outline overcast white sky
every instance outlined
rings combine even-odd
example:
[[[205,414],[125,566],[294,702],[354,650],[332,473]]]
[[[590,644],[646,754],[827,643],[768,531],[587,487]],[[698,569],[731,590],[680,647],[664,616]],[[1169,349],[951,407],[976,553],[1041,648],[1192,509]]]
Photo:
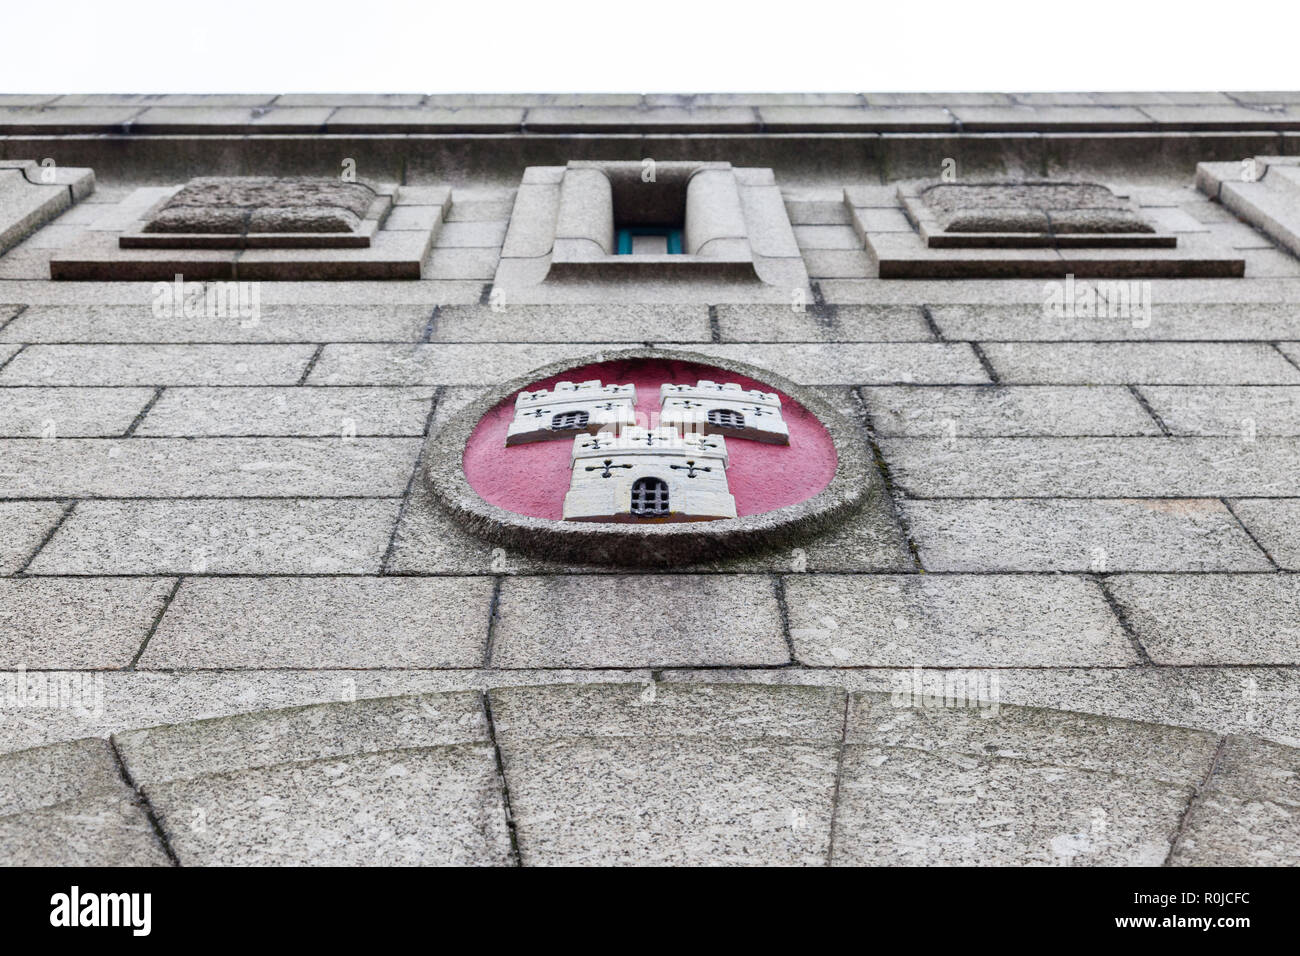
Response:
[[[1297,0],[1254,0],[1244,3],[1090,0],[1086,3],[922,0],[881,5],[860,0],[724,3],[713,0],[532,0],[401,3],[388,0],[222,0],[191,5],[181,0],[6,0],[0,18],[0,92],[580,92],[992,90],[1292,89],[1300,87]]]

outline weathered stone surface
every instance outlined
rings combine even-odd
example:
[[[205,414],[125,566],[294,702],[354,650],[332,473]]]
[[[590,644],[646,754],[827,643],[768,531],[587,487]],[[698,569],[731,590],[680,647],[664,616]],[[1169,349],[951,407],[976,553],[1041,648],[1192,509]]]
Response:
[[[83,501],[31,565],[33,574],[157,574],[161,573],[362,574],[378,572],[399,507],[398,500],[226,500]]]
[[[1288,574],[1241,575],[1207,574],[1203,575],[1121,575],[1108,579],[1108,585],[1152,660],[1158,664],[1183,665],[1300,664],[1300,577]]]
[[[480,691],[491,686],[635,682],[643,684],[650,680],[649,669],[543,670],[490,670],[478,669],[372,669],[326,670],[274,669],[250,670],[112,671],[92,674],[91,691],[102,694],[103,708],[43,707],[35,711],[27,705],[0,698],[0,754],[76,740],[89,736],[104,737],[143,728],[271,710],[399,696]],[[61,680],[68,672],[23,671],[29,690]],[[0,670],[0,690],[13,690],[19,673]]]
[[[424,336],[434,307],[426,305],[342,305],[320,304],[278,305],[262,304],[273,295],[271,287],[261,287],[257,315],[229,314],[222,316],[167,314],[153,315],[153,296],[141,296],[148,300],[137,305],[103,304],[32,306],[0,332],[0,341],[39,343],[282,343],[368,341],[377,342],[419,342]]]
[[[169,200],[147,224],[144,231],[151,233],[224,233],[229,234],[291,232],[320,233],[356,231],[377,195],[374,189],[362,183],[302,177],[198,177],[191,180]]]
[[[295,384],[307,367],[316,349],[311,345],[48,345],[31,345],[0,372],[0,385],[62,386],[221,385]]]
[[[991,750],[973,748],[984,734],[967,735],[923,728],[914,736],[896,725],[911,718],[958,721],[963,727],[979,720],[968,711],[888,711],[883,734],[846,747],[836,817],[835,864],[1099,864],[1158,865],[1164,862],[1195,783],[1192,779],[1161,780],[1160,774],[1184,769],[1164,763],[1095,767],[1095,750],[1088,754],[1101,720],[1069,718],[1053,727],[1055,714],[1038,726],[995,729]],[[1116,752],[1123,751],[1123,740],[1108,741]],[[1174,732],[1180,745],[1190,735]],[[1002,716],[985,723],[998,726]]]
[[[937,699],[949,693],[946,688],[983,690],[990,697],[995,694],[1000,704],[1071,711],[1206,730],[1217,734],[1239,733],[1268,739],[1291,746],[1300,746],[1300,674],[1294,667],[1207,667],[1141,666],[1120,668],[1063,668],[927,669],[847,668],[708,669],[664,670],[657,673],[661,681],[825,686],[903,696],[905,700],[932,695]]]
[[[170,862],[142,808],[124,784],[117,793],[102,793],[27,812],[0,817],[0,855],[10,866],[167,866]]]
[[[710,337],[707,307],[666,305],[570,306],[564,307],[509,304],[508,300],[495,308],[479,306],[450,306],[440,309],[434,323],[432,342],[584,342],[597,335],[604,341],[640,343],[651,340],[683,342],[708,342]]]
[[[1162,430],[1128,390],[1122,387],[990,386],[894,386],[863,388],[862,394],[874,427],[881,437],[924,437],[933,438],[1043,436],[1160,436]]]
[[[8,753],[0,757],[0,817],[55,805],[91,794],[120,792],[122,780],[119,766],[106,741],[91,738],[45,747]]]
[[[996,760],[1014,760],[1167,782],[1184,786],[1199,784],[1210,768],[1217,746],[1216,735],[1202,731],[1036,707],[925,706],[927,702],[906,699],[900,695],[860,693],[851,695],[845,737],[847,744]],[[981,701],[988,706],[998,701]]]
[[[66,388],[14,387],[0,389],[0,437],[47,438],[120,436],[126,431],[154,394],[150,388]]]
[[[721,305],[716,308],[722,342],[932,342],[934,338],[919,308],[912,306],[844,306],[829,310],[817,310],[810,306],[801,311],[795,311],[789,306],[745,306]],[[653,334],[652,339],[667,340],[662,334]]]
[[[1213,499],[1173,500],[1081,500],[1072,499],[978,500],[905,501],[902,508],[926,570],[940,571],[1267,571],[1273,568],[1221,501]]]
[[[181,586],[139,664],[141,668],[264,667],[338,668],[343,667],[477,667],[484,661],[492,585],[491,578],[374,579],[376,578],[189,579]]]
[[[408,346],[330,344],[326,346],[309,377],[308,384],[331,385],[483,385],[494,384],[522,374],[540,365],[570,357],[584,357],[600,350],[601,346],[592,344],[538,345],[495,344],[491,345],[420,345]]]
[[[127,578],[80,579],[36,579],[0,579],[0,632],[6,639],[0,643],[0,667],[85,669],[120,668],[130,664],[161,610],[174,582],[169,579]]]
[[[652,685],[589,686],[570,693],[544,688],[510,688],[490,692],[522,861],[526,865],[652,863],[822,865],[828,854],[831,810],[844,703],[839,692],[812,688],[675,687]]]
[[[690,346],[691,351],[760,365],[806,385],[923,383],[944,384],[985,383],[990,381],[968,343],[930,343],[886,342],[866,344],[853,343],[841,345],[799,343],[795,344],[715,345]]]
[[[401,696],[277,709],[161,726],[115,734],[114,741],[133,780],[143,786],[225,772],[379,752],[486,742],[488,738],[485,714],[477,692]]]
[[[278,865],[310,863],[320,865],[504,865],[510,863],[510,843],[492,746],[475,744],[388,751],[345,758],[285,764],[148,785],[144,789],[177,856],[183,865]]]
[[[787,576],[785,586],[795,657],[808,666],[935,667],[1132,665],[1138,662],[1135,654],[1096,583],[1084,579],[1052,576],[825,575]]]
[[[1292,497],[1275,499],[1248,499],[1231,502],[1235,512],[1261,545],[1283,569],[1300,571],[1300,499]]]
[[[1230,384],[1241,385],[1300,384],[1300,370],[1266,343],[1103,343],[1079,344],[989,343],[983,349],[1003,382],[1011,384],[1081,384],[1088,385],[1119,384]]]
[[[1300,444],[1285,438],[1261,438],[1251,443],[1228,439],[1172,438],[959,438],[952,441],[917,438],[887,439],[880,444],[897,486],[910,495],[921,497],[1161,497],[1280,496],[1294,493],[1300,466]]]
[[[55,501],[22,501],[12,502],[0,501],[0,574],[13,574],[22,568],[63,515],[64,506]]]
[[[673,664],[778,664],[790,660],[772,580],[765,576],[614,575],[572,578],[512,577],[502,583],[490,665],[498,667],[595,666],[596,661],[623,666],[667,666]]]
[[[1051,232],[1068,233],[1147,233],[1155,231],[1128,203],[1100,184],[1081,182],[1030,181],[993,183],[938,183],[917,191],[923,203],[936,217],[943,231],[967,233]]]
[[[73,438],[45,441],[0,438],[0,453],[6,461],[6,472],[0,476],[0,495],[12,497],[56,496],[93,497],[400,496],[404,491],[419,451],[417,438],[341,438],[282,439],[236,438],[189,439],[135,438],[118,441]]]
[[[1292,386],[1217,386],[1211,387],[1143,386],[1139,390],[1174,435],[1235,437],[1242,441],[1253,441],[1256,436],[1300,437],[1300,388]]]
[[[432,405],[433,387],[397,388],[373,387],[360,388],[260,387],[241,388],[199,387],[166,389],[133,434],[144,437],[297,436],[334,436],[344,441],[354,437],[401,436],[413,437],[423,435]],[[0,407],[6,396],[0,391]]]
[[[1210,777],[1189,810],[1184,830],[1171,855],[1170,864],[1177,866],[1294,866],[1300,863],[1300,764],[1300,750],[1242,737],[1227,738]]]
[[[90,169],[39,166],[36,162],[11,161],[0,167],[0,255],[5,252],[94,190],[94,175]]]
[[[1156,296],[1153,289],[1150,315],[1133,307],[1141,302],[1141,286],[1134,300],[1130,284],[1128,311],[1119,310],[1120,297],[1113,312],[1103,299],[1085,312],[1078,301],[1069,314],[1052,313],[1042,303],[991,305],[949,304],[932,306],[931,313],[945,337],[956,340],[1005,341],[1202,340],[1264,340],[1300,338],[1300,315],[1291,305],[1264,302],[1200,303],[1166,301],[1166,295]]]

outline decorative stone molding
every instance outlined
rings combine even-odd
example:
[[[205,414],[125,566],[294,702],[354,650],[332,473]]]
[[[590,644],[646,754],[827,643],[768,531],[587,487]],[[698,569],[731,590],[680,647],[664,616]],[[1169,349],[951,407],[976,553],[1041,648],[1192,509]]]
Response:
[[[862,198],[860,191],[849,186],[844,193],[854,225],[879,278],[1053,278],[1230,277],[1244,275],[1245,258],[1202,235],[1164,233],[1154,227],[1128,198],[1103,183],[1056,180],[1020,180],[973,182],[944,182],[928,180],[900,183],[893,202]]]
[[[94,191],[95,181],[93,170],[85,168],[67,168],[40,164],[31,160],[0,160],[0,255],[16,245],[33,232]]]
[[[367,248],[392,207],[392,192],[381,192],[366,183],[302,177],[197,177],[155,207],[140,231],[119,236],[120,248]]]
[[[570,162],[564,167],[528,167],[518,191],[494,284],[505,289],[564,279],[683,279],[690,278],[752,280],[794,289],[807,287],[808,279],[782,197],[770,169],[732,167],[726,162]],[[684,242],[682,254],[617,254],[616,231],[623,224],[681,228]]]
[[[780,398],[775,393],[743,389],[736,383],[717,383],[702,379],[695,386],[666,384],[661,387],[661,425],[670,425],[687,433],[718,434],[783,445],[789,443],[789,431],[782,418]]]
[[[724,438],[694,434],[683,435],[671,426],[650,430],[631,426],[620,432],[575,438],[571,463],[572,474],[569,492],[564,499],[563,518],[567,521],[641,521],[672,522],[703,521],[737,517],[735,501],[728,489],[726,471],[728,456]]]
[[[170,281],[178,274],[190,280],[302,280],[419,279],[449,204],[449,190],[406,190],[394,184],[347,182],[325,177],[200,177],[180,186],[139,188],[88,228],[90,237],[55,255],[49,263],[52,279],[112,281]],[[397,206],[405,210],[403,217],[389,216]]]
[[[862,429],[845,419],[815,392],[767,371],[737,362],[683,351],[647,348],[599,353],[547,366],[503,384],[456,413],[427,442],[422,482],[433,506],[472,533],[493,543],[526,551],[541,557],[572,562],[639,566],[675,565],[794,545],[841,525],[844,519],[884,492]],[[484,500],[465,473],[469,444],[480,429],[514,404],[518,393],[540,382],[594,365],[617,369],[618,378],[631,378],[638,362],[686,365],[719,380],[731,375],[757,382],[782,396],[787,424],[792,414],[814,425],[831,463],[825,485],[790,503],[759,512],[706,521],[626,522],[615,520],[568,520],[524,514]],[[741,494],[734,477],[738,454],[782,455],[777,469],[792,473],[810,464],[806,431],[804,444],[781,448],[758,442],[736,442],[727,452],[729,490],[733,497]],[[506,457],[531,449],[542,452],[554,443],[543,442],[501,451]],[[533,479],[526,472],[512,476],[525,485]],[[501,458],[498,468],[521,467]]]
[[[1258,156],[1241,162],[1201,163],[1197,166],[1196,181],[1199,189],[1296,256],[1300,256],[1300,156]]]
[[[571,436],[576,432],[596,433],[633,424],[636,395],[635,387],[631,385],[603,385],[598,379],[581,383],[560,382],[551,390],[521,391],[515,401],[515,420],[511,423],[506,439],[507,446]]]

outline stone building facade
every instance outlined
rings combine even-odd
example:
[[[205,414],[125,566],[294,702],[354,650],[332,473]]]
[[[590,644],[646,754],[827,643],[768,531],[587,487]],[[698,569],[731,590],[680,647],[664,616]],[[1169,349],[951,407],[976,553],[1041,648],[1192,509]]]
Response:
[[[0,780],[0,857],[22,863],[326,863],[1255,864],[1300,862],[1300,93],[669,95],[0,97]],[[672,434],[652,476],[625,453],[657,428]],[[696,481],[695,521],[661,521],[660,500],[684,501]],[[711,384],[723,389],[688,442],[689,407]]]

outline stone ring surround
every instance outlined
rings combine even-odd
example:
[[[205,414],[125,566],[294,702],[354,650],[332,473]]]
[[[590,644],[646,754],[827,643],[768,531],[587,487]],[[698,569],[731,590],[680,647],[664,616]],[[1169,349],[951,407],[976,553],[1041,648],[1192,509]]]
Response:
[[[498,387],[461,410],[427,440],[423,473],[425,487],[436,505],[470,533],[498,545],[525,551],[541,558],[573,562],[650,567],[686,564],[795,545],[834,527],[884,491],[863,431],[811,390],[759,367],[688,351],[641,348],[589,354],[547,365]],[[820,492],[794,504],[761,513],[711,521],[663,524],[573,522],[526,516],[489,503],[473,489],[464,471],[464,450],[481,421],[496,408],[536,382],[588,365],[641,360],[692,364],[751,378],[795,400],[819,420],[833,445],[837,460],[834,475]]]

